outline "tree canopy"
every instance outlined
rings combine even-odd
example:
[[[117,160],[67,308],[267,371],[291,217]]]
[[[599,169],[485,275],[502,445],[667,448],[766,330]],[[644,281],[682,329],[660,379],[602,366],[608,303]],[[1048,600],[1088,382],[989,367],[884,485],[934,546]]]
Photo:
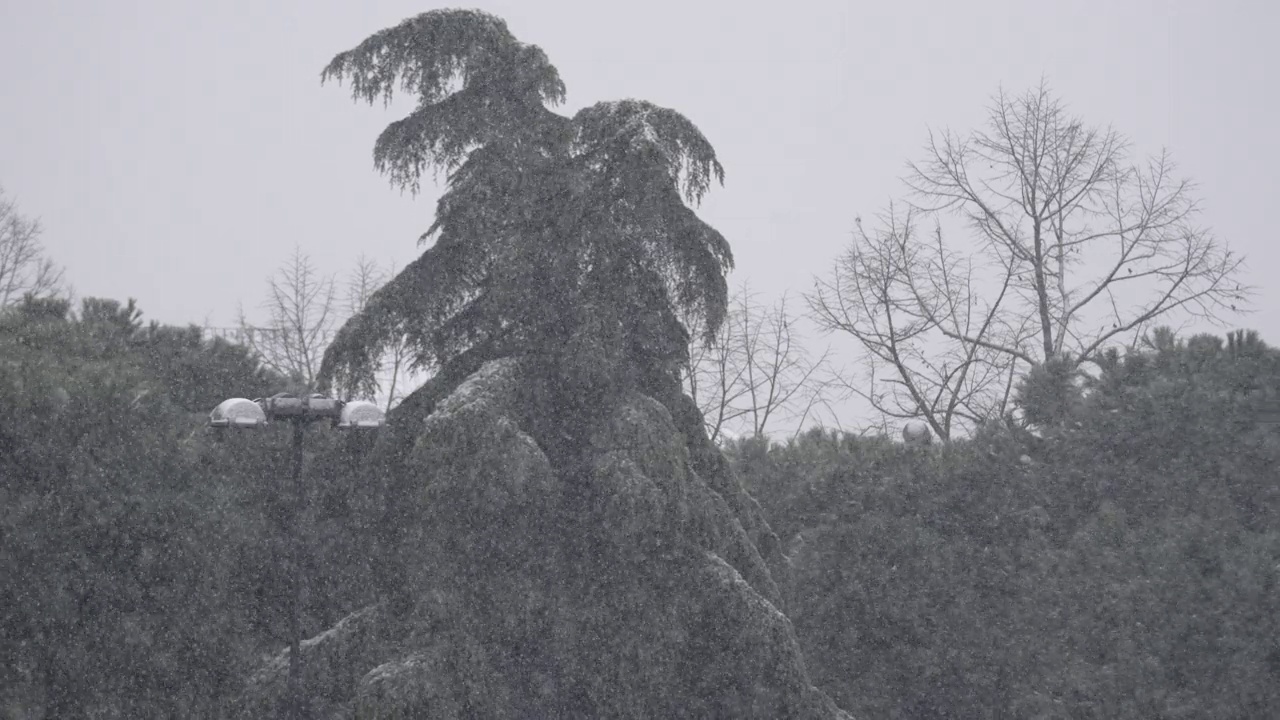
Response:
[[[923,454],[885,437],[860,437],[814,430],[784,444],[748,439],[730,445],[727,454],[783,542],[792,565],[790,615],[817,685],[859,717],[1275,717],[1280,706],[1280,647],[1275,642],[1280,606],[1275,565],[1280,546],[1280,493],[1274,471],[1280,460],[1280,354],[1250,332],[1180,338],[1158,327],[1136,349],[1103,353],[1098,377],[1074,386],[1062,362],[1045,363],[1019,396],[1041,432],[995,423]]]
[[[561,76],[540,48],[516,40],[501,19],[479,11],[434,10],[374,34],[352,50],[338,54],[322,73],[322,79],[349,83],[355,101],[389,101],[397,90],[416,96],[419,105],[408,116],[390,124],[374,144],[375,166],[396,186],[417,193],[425,172],[447,175],[447,189],[438,202],[435,222],[420,239],[435,242],[370,299],[366,306],[339,331],[321,366],[321,382],[348,394],[368,391],[377,357],[388,342],[405,336],[414,348],[417,368],[437,369],[464,356],[528,355],[589,359],[597,371],[630,378],[672,377],[687,360],[689,333],[680,318],[694,316],[709,339],[724,319],[727,303],[726,272],[733,264],[728,242],[690,209],[724,173],[711,145],[691,121],[675,111],[635,99],[594,104],[567,118],[549,110],[566,96]]]
[[[216,443],[203,431],[208,411],[229,389],[265,394],[282,380],[263,371],[245,348],[219,340],[204,341],[198,327],[142,326],[136,304],[87,297],[75,313],[66,298],[28,296],[20,303],[0,310],[0,522],[0,712],[6,717],[218,717],[239,686],[238,669],[281,640],[269,630],[282,625],[289,602],[276,577],[281,534],[272,519],[285,516],[275,482],[289,458],[270,434],[245,434],[227,443]],[[338,593],[326,587],[322,604]],[[339,460],[324,467],[346,470]]]
[[[1171,316],[1222,323],[1227,315],[1243,311],[1255,289],[1242,283],[1243,258],[1202,224],[1195,184],[1180,177],[1168,152],[1146,159],[1134,157],[1128,141],[1112,129],[1089,126],[1043,85],[1015,96],[999,92],[992,100],[986,124],[966,133],[930,133],[923,160],[909,164],[910,203],[891,205],[878,227],[867,232],[858,221],[853,241],[828,278],[818,280],[809,299],[814,318],[825,330],[850,334],[865,350],[866,381],[846,386],[887,417],[924,419],[943,439],[1008,412],[1014,380],[1033,366],[1056,362],[1069,374],[1085,363],[1096,365],[1108,348],[1134,339]]]

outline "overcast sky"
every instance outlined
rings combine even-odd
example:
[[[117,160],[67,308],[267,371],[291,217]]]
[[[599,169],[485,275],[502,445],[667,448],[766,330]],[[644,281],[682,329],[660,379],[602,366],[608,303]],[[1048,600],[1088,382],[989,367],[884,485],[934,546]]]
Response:
[[[569,87],[565,114],[601,100],[635,97],[678,109],[702,129],[726,166],[726,185],[709,194],[701,213],[731,241],[738,262],[733,283],[746,279],[767,294],[804,291],[846,245],[855,215],[870,216],[903,191],[899,179],[934,127],[966,131],[981,123],[989,97],[1000,87],[1019,92],[1045,78],[1072,110],[1091,123],[1114,126],[1146,153],[1168,147],[1184,174],[1198,181],[1207,225],[1250,259],[1251,282],[1263,286],[1254,315],[1238,322],[1280,345],[1280,287],[1272,280],[1280,261],[1271,220],[1280,189],[1280,141],[1277,136],[1280,6],[1271,2],[830,2],[744,3],[659,0],[627,3],[522,0],[474,4],[505,19],[517,38],[543,47]],[[326,272],[346,272],[360,254],[402,265],[417,255],[417,237],[431,222],[438,190],[428,185],[417,199],[393,189],[372,168],[371,148],[380,129],[403,112],[353,104],[345,87],[319,84],[319,72],[331,57],[380,29],[437,6],[422,1],[215,0],[0,0],[0,183],[27,214],[43,219],[47,249],[62,264],[79,296],[136,297],[148,319],[232,325],[240,301],[252,312],[264,295],[265,278],[299,243]]]

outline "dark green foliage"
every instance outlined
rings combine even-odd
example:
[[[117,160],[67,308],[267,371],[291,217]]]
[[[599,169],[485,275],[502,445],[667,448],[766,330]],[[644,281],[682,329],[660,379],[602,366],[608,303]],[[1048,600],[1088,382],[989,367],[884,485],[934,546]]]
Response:
[[[723,172],[712,147],[692,123],[674,111],[636,100],[596,104],[566,118],[547,109],[565,94],[559,75],[539,48],[516,41],[501,20],[477,11],[439,10],[423,14],[374,35],[351,51],[338,55],[324,71],[324,78],[351,82],[355,99],[373,102],[400,90],[417,96],[418,109],[389,127],[375,145],[375,163],[395,184],[414,190],[427,169],[448,172],[448,188],[438,203],[435,223],[423,237],[436,242],[373,297],[366,310],[342,327],[325,358],[321,377],[344,390],[367,388],[377,354],[389,339],[405,334],[416,348],[418,366],[439,369],[467,353],[481,352],[489,358],[524,354],[545,371],[552,403],[604,395],[650,382],[672,381],[687,356],[688,337],[677,311],[704,316],[709,338],[724,317],[727,299],[724,272],[732,264],[728,243],[684,203],[698,201]]]
[[[740,473],[782,538],[793,561],[792,618],[818,685],[854,714],[869,717],[1271,717],[1280,714],[1280,662],[1275,639],[1280,633],[1280,495],[1275,480],[1280,461],[1280,428],[1258,422],[1266,397],[1280,385],[1280,357],[1255,338],[1233,333],[1227,343],[1205,335],[1184,342],[1162,331],[1142,351],[1104,357],[1101,370],[1072,408],[1033,436],[1013,426],[988,426],[969,439],[921,453],[881,439],[859,439],[815,432],[769,450],[747,443],[730,449]]]
[[[189,412],[208,412],[232,392],[251,399],[282,391],[287,382],[264,368],[245,346],[232,343],[220,338],[205,340],[199,326],[183,328],[153,324],[134,334],[132,346],[142,366],[153,380],[161,386],[175,404]]]
[[[234,434],[219,442],[204,425],[211,406],[228,394],[266,394],[271,384],[240,347],[200,341],[199,330],[140,325],[135,305],[90,299],[73,318],[65,301],[33,300],[0,313],[0,511],[0,716],[14,717],[216,717],[239,688],[242,670],[264,650],[282,646],[288,600],[282,564],[288,438],[274,432]],[[364,549],[343,511],[355,493],[353,458],[330,432],[311,432],[309,467],[324,468],[312,480],[314,513],[307,566],[317,588],[308,605],[307,629],[327,626],[340,610],[362,602]]]
[[[1078,369],[1078,365],[1069,358],[1053,357],[1031,369],[1018,383],[1014,400],[1015,406],[1023,411],[1025,420],[1031,425],[1039,427],[1050,427],[1059,426],[1068,420],[1080,403],[1083,395],[1080,385],[1082,374]]]
[[[221,608],[217,566],[203,544],[219,534],[215,520],[196,509],[204,488],[192,486],[184,451],[191,439],[180,412],[160,393],[150,392],[150,379],[125,358],[136,315],[109,303],[86,301],[82,321],[74,321],[44,305],[19,308],[0,319],[0,464],[3,552],[0,558],[0,648],[4,702],[23,716],[41,707],[48,717],[84,717],[92,707],[114,708],[125,716],[163,715],[160,707],[198,709],[193,693],[204,695],[229,681],[221,634],[206,638],[203,616]],[[172,706],[155,700],[171,693]]]
[[[392,177],[393,183],[416,190],[421,175],[430,166],[453,170],[475,147],[522,136],[532,129],[524,122],[530,112],[542,109],[543,102],[560,103],[566,92],[558,73],[538,47],[517,42],[501,19],[478,11],[435,10],[374,34],[352,50],[335,56],[322,74],[322,79],[350,80],[353,98],[373,104],[380,99],[389,104],[396,89],[419,98],[420,107],[408,117],[390,125],[376,142],[374,156],[378,169]]]

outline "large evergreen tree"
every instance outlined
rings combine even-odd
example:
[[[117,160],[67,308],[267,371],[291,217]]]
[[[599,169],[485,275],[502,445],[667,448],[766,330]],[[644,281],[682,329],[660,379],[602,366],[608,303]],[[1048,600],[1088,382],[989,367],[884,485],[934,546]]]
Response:
[[[667,383],[687,361],[689,335],[679,317],[697,317],[709,337],[718,329],[726,310],[725,272],[733,264],[727,242],[685,203],[696,204],[723,171],[710,144],[690,121],[677,112],[637,100],[597,103],[567,118],[548,109],[564,100],[565,87],[542,49],[515,40],[502,20],[479,11],[435,10],[379,32],[333,59],[321,77],[349,82],[356,101],[389,100],[397,90],[417,96],[415,111],[388,126],[374,145],[375,166],[396,185],[417,193],[424,172],[446,173],[448,187],[438,204],[435,222],[422,239],[436,242],[382,289],[338,334],[325,357],[320,378],[345,393],[368,391],[379,352],[387,342],[405,335],[413,343],[418,367],[436,370],[496,357],[519,356],[541,364],[559,398],[590,404],[602,389]]]

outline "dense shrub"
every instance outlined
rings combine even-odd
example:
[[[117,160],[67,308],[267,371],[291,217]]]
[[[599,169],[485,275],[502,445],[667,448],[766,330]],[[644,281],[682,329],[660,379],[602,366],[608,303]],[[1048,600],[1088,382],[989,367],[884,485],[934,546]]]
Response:
[[[204,422],[219,393],[264,394],[276,380],[261,372],[240,347],[201,341],[193,331],[139,326],[136,308],[90,299],[75,318],[64,301],[34,301],[0,315],[0,609],[0,717],[217,717],[240,686],[242,671],[262,653],[287,643],[286,545],[288,438],[279,432],[243,433],[217,440]],[[310,629],[329,626],[341,611],[361,601],[363,558],[343,506],[353,492],[352,465],[334,431],[309,433],[308,465],[325,469],[308,480],[314,494],[306,566],[313,580],[305,624]]]
[[[1258,422],[1260,409],[1280,381],[1276,352],[1236,334],[1227,345],[1201,336],[1185,344],[1163,333],[1144,351],[1110,356],[1074,399],[1045,382],[1049,411],[1034,416],[1045,421],[1035,433],[1010,422],[984,427],[972,438],[922,452],[877,438],[861,439],[815,431],[786,445],[739,444],[730,449],[741,474],[788,545],[795,570],[790,610],[816,679],[843,707],[866,717],[1268,717],[1280,715],[1280,584],[1280,498],[1277,494],[1280,430]]]

